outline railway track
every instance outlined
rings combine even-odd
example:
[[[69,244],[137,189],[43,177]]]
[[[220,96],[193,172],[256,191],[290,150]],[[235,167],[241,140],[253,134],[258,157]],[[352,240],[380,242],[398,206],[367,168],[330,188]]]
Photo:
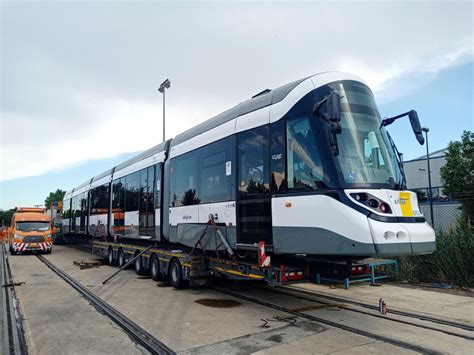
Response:
[[[304,300],[321,304],[330,304],[334,302],[342,303],[337,307],[345,310],[383,319],[389,321],[400,323],[439,332],[469,340],[474,340],[474,336],[455,332],[451,330],[435,327],[426,324],[422,324],[407,320],[392,317],[392,314],[402,317],[417,319],[423,321],[453,328],[456,328],[471,332],[474,331],[474,327],[467,324],[460,323],[434,317],[398,310],[390,309],[388,316],[369,312],[347,306],[347,304],[352,304],[360,307],[378,311],[378,308],[372,305],[361,302],[339,297],[335,297],[315,292],[290,289],[284,286],[272,288],[266,287],[262,287],[263,289],[295,297]],[[325,299],[329,300],[332,302],[322,301]]]
[[[325,303],[319,299],[326,299],[333,302],[337,302],[355,305],[364,308],[374,310],[378,310],[378,307],[373,305],[342,297],[339,297],[311,291],[299,290],[285,286],[272,288],[272,291],[290,295],[294,295],[299,298],[314,302]],[[468,324],[456,322],[431,316],[394,309],[390,309],[389,313],[409,318],[414,318],[423,321],[429,322],[473,332],[474,332],[474,326]],[[363,312],[349,308],[343,307],[348,310],[362,313]],[[367,313],[373,316],[384,317],[375,314]],[[470,340],[474,340],[474,337],[466,337]],[[459,334],[451,334],[449,335],[459,336]],[[311,298],[316,297],[317,299]],[[395,319],[390,319],[395,321]]]
[[[82,285],[72,277],[58,268],[53,264],[41,255],[37,255],[37,258],[47,266],[51,270],[60,277],[80,294],[96,308],[100,312],[108,317],[119,326],[136,342],[153,354],[176,354],[173,350],[157,339],[152,335],[125,316],[106,302]]]
[[[398,347],[417,352],[427,354],[441,354],[442,352],[420,345],[383,335],[379,332],[375,332],[368,330],[361,329],[361,327],[357,327],[327,319],[310,313],[285,306],[281,303],[279,304],[269,301],[272,297],[267,297],[263,299],[260,297],[256,297],[236,291],[220,287],[212,287],[213,290],[240,299],[280,311],[305,319],[317,322],[336,328],[360,335],[372,339],[393,345]],[[417,324],[413,324],[414,326],[418,326]],[[438,331],[438,329],[434,329],[433,330]],[[468,339],[473,339],[469,337]]]
[[[0,264],[2,287],[2,323],[3,335],[2,353],[16,355],[23,354],[27,354],[27,349],[23,333],[20,314],[17,304],[13,285],[13,281],[5,244],[1,243],[1,266]]]

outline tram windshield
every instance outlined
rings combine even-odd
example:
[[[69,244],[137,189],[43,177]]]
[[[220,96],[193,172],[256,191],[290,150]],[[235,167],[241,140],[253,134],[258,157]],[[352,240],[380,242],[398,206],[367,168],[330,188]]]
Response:
[[[326,98],[332,91],[336,91],[341,97],[341,134],[336,134],[335,139],[339,153],[335,156],[331,155],[336,169],[339,173],[340,185],[344,187],[382,187],[394,189],[401,188],[403,179],[397,159],[385,129],[380,126],[380,116],[375,103],[373,95],[369,88],[360,82],[352,81],[340,81],[321,87],[314,92],[316,103]]]
[[[402,180],[402,175],[393,149],[384,128],[380,126],[380,115],[378,111],[371,91],[363,84],[352,81],[342,81],[331,85],[342,97],[341,102],[342,110],[341,123],[342,133],[337,135],[337,142],[340,153],[334,157],[336,163],[340,168],[344,180],[343,185],[385,185],[390,188],[400,187]]]

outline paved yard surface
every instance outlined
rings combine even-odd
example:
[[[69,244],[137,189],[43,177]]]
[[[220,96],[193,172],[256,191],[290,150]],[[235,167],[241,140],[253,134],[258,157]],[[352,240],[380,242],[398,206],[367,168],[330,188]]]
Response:
[[[288,320],[289,314],[228,296],[209,289],[196,289],[176,290],[166,284],[154,282],[151,278],[136,275],[133,270],[125,270],[107,284],[101,282],[117,269],[107,265],[82,270],[72,262],[101,259],[92,254],[63,246],[55,246],[52,254],[45,257],[131,319],[177,352],[195,354],[245,354],[249,353],[268,354],[300,354],[407,353],[411,351],[379,341],[307,320],[296,318],[296,325],[290,325]],[[16,289],[24,317],[24,326],[30,354],[89,353],[147,353],[144,349],[136,345],[122,330],[101,314],[33,255],[18,255],[10,258],[15,281],[26,282]],[[442,316],[471,321],[473,316],[465,313],[473,309],[469,298],[442,298],[443,294],[406,289],[394,288],[385,285],[381,287],[362,286],[348,290],[331,290],[328,286],[298,285],[307,289],[317,286],[318,292],[339,293],[349,298],[355,298],[376,303],[381,293],[390,305],[425,310],[417,305],[422,297],[433,307],[440,307]],[[442,337],[433,340],[426,331],[414,332],[398,323],[392,330],[422,345],[431,345],[447,352],[468,353],[472,342],[462,339],[446,340]],[[386,325],[375,318],[360,317],[324,308],[312,312],[319,316],[338,321],[378,328]],[[280,302],[289,302],[293,308],[303,308],[309,305],[306,301],[294,298],[289,301],[282,298]],[[227,301],[233,301],[235,307],[219,308]],[[414,299],[408,306],[403,303],[403,297]],[[268,321],[269,328],[261,327]],[[275,321],[280,316],[284,321]],[[449,313],[452,305],[454,314]]]

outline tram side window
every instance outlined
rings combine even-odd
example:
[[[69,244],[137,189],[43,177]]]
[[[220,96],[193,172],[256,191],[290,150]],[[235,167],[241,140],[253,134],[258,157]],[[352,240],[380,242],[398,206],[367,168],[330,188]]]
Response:
[[[156,164],[155,167],[155,174],[156,178],[155,179],[154,198],[155,208],[160,208],[161,206],[161,184],[162,168],[162,164]]]
[[[132,211],[138,211],[139,191],[139,172],[136,172],[126,176],[126,200],[125,209],[127,212]]]
[[[147,168],[148,172],[147,175],[148,175],[147,196],[147,211],[149,212],[153,210],[154,206],[154,195],[153,190],[155,178],[155,168],[156,167],[152,166]]]
[[[109,189],[107,184],[96,187],[91,190],[91,196],[90,200],[91,208],[91,215],[101,214],[105,214],[108,212],[109,204],[109,200],[108,193]]]
[[[175,207],[199,204],[200,202],[197,178],[198,173],[197,168],[197,150],[178,157],[171,160],[170,195],[170,206]]]
[[[112,200],[112,205],[113,211],[119,210],[124,207],[123,191],[124,187],[122,182],[121,179],[118,179],[113,182],[112,191],[113,191]]]
[[[201,203],[208,203],[232,200],[232,180],[233,176],[232,171],[231,147],[234,147],[233,137],[229,137],[204,147],[199,150],[200,162],[200,175],[201,187],[200,191]]]
[[[144,169],[139,172],[140,174],[139,196],[139,208],[144,212],[146,211],[146,207],[148,196],[148,173],[147,169]]]
[[[72,196],[72,215],[74,219],[79,216],[78,214],[79,210],[78,201],[78,196],[74,196],[73,198]]]
[[[288,189],[314,190],[325,186],[323,182],[324,180],[324,171],[316,141],[315,135],[308,117],[287,120],[287,155],[288,185]]]
[[[246,195],[258,193],[264,193],[269,192],[269,145],[268,138],[269,134],[268,126],[263,126],[238,134],[239,160],[239,193]]]
[[[285,140],[285,120],[281,120],[274,123],[271,127],[271,174],[271,187],[272,193],[279,193],[287,191],[286,170],[286,154],[285,150],[286,145]]]
[[[68,199],[63,201],[63,218],[70,218],[70,199]]]

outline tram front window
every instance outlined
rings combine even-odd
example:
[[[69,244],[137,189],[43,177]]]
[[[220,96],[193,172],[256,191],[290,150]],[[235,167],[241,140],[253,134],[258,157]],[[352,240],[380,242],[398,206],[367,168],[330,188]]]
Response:
[[[336,136],[340,154],[334,157],[336,165],[339,167],[344,180],[343,185],[355,186],[380,185],[380,187],[395,188],[401,184],[402,177],[394,151],[391,146],[384,128],[380,126],[380,116],[376,107],[372,93],[365,85],[357,82],[345,81],[331,84],[331,88],[339,93],[342,97],[341,101],[342,107],[341,126],[342,132]]]
[[[326,186],[323,182],[324,178],[324,170],[317,145],[317,136],[313,128],[309,117],[304,117],[287,120],[287,153],[288,179],[288,189],[296,189],[313,190]]]

